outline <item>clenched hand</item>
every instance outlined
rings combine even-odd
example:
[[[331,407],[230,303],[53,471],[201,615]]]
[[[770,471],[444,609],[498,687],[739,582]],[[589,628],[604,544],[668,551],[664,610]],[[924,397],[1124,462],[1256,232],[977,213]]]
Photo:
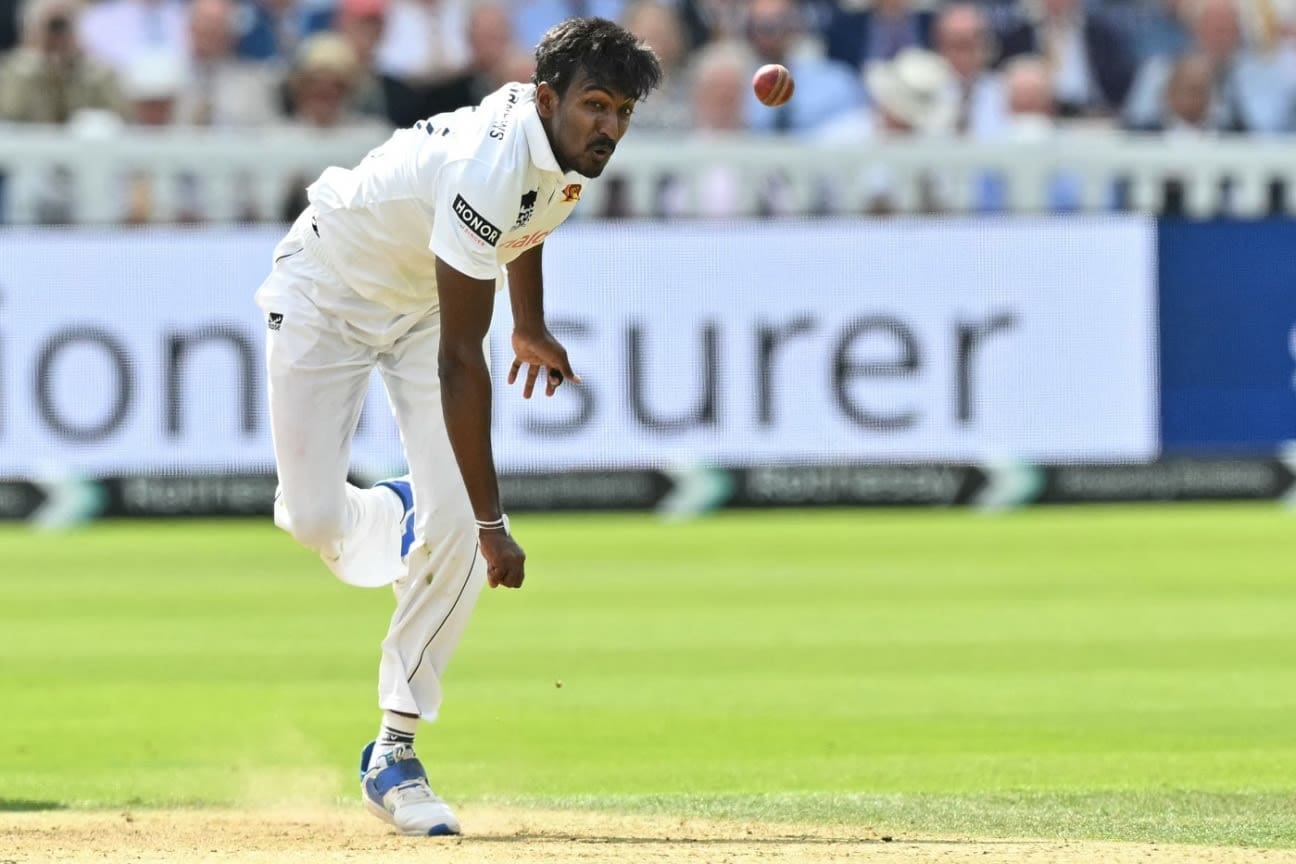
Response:
[[[502,585],[509,588],[520,588],[525,578],[525,552],[509,534],[503,531],[480,531],[479,538],[481,553],[487,564],[488,585],[492,588]]]

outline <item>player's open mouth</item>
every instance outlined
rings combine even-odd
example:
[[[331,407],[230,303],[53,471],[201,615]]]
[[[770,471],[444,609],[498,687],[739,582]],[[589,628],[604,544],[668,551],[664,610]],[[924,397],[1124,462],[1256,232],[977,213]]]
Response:
[[[597,145],[589,149],[590,151],[595,157],[601,161],[607,160],[612,154],[614,148],[606,145]]]

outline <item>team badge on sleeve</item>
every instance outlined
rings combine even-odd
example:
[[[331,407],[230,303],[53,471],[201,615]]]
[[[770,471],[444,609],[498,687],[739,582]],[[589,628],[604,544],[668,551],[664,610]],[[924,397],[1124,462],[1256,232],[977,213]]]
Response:
[[[582,184],[568,184],[562,189],[563,199],[563,203],[574,203],[580,200]]]
[[[462,222],[474,236],[492,247],[497,246],[502,234],[501,230],[480,214],[460,195],[456,195],[453,205],[454,212]]]

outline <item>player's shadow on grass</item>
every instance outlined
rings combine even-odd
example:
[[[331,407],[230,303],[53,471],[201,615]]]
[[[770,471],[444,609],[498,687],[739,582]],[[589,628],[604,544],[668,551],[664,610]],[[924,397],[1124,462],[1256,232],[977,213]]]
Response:
[[[0,812],[33,812],[65,809],[66,805],[62,803],[53,801],[43,801],[23,799],[6,799],[0,798]]]

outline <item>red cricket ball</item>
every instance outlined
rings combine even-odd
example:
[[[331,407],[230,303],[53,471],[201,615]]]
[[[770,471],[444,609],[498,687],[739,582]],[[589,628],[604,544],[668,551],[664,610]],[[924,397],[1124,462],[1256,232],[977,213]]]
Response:
[[[770,107],[777,107],[786,103],[793,96],[794,82],[790,72],[785,66],[777,64],[767,64],[758,69],[753,78],[752,86],[756,96],[761,103]]]

